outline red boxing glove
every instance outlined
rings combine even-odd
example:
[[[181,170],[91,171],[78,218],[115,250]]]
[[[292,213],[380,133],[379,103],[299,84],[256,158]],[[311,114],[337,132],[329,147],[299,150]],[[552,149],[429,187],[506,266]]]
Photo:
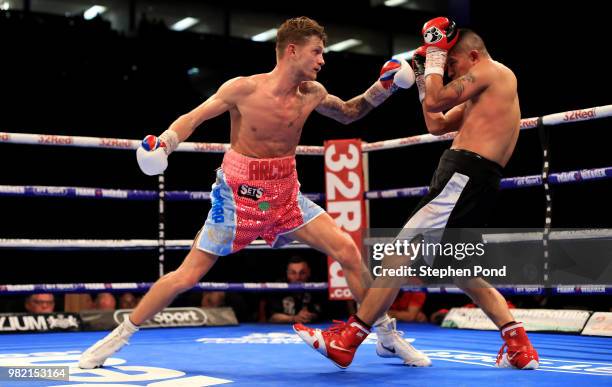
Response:
[[[416,78],[416,83],[418,90],[419,96],[419,100],[422,102],[425,96],[425,81],[424,76],[425,72],[426,52],[426,46],[421,46],[417,48],[413,54],[411,64],[415,74]]]
[[[444,50],[450,50],[456,43],[459,35],[456,26],[456,24],[453,20],[446,17],[437,17],[430,20],[425,23],[422,29],[422,33],[425,45],[426,46],[435,46]]]

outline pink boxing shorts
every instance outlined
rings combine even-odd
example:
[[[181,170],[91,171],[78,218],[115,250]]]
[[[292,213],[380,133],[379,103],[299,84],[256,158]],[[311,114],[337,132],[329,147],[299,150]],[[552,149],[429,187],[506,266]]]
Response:
[[[322,208],[302,195],[299,190],[300,184],[297,178],[295,156],[266,159],[251,158],[240,154],[230,149],[224,156],[222,167],[217,170],[216,181],[212,186],[211,199],[212,206],[205,223],[195,240],[195,246],[199,249],[219,256],[223,256],[239,251],[260,236],[272,247],[279,247],[290,242],[290,238],[286,235],[302,227],[324,212]]]

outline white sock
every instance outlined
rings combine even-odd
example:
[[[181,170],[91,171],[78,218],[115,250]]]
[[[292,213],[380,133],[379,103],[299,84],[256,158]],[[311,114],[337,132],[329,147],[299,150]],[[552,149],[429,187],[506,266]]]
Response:
[[[384,315],[380,317],[374,322],[373,326],[376,327],[387,323],[391,321],[391,318],[385,313]]]
[[[124,326],[129,333],[133,333],[139,330],[139,327],[133,324],[129,318],[130,317],[126,315],[123,324]]]

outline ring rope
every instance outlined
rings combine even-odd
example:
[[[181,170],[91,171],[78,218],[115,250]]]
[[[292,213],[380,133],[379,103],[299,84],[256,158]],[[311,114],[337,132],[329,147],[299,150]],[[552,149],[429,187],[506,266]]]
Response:
[[[140,140],[132,140],[105,138],[13,133],[0,132],[0,142],[24,144],[68,146],[121,149],[136,149],[140,144]],[[551,114],[542,117],[522,119],[520,125],[521,129],[526,129],[601,118],[612,116],[612,105],[597,107]],[[552,174],[548,176],[529,176],[507,179],[501,184],[502,188],[514,188],[533,185],[542,185],[542,177],[546,183],[555,184],[553,175],[559,175],[556,184],[586,180],[607,178],[612,167],[595,170],[564,172],[569,175],[565,181],[562,174]],[[364,142],[363,148],[364,152],[402,147],[424,143],[444,141],[454,138],[455,133],[442,136],[433,136],[428,134],[378,142],[368,144]],[[177,150],[182,151],[217,153],[222,153],[229,149],[229,144],[206,143],[182,143]],[[302,155],[323,155],[323,147],[317,146],[298,146],[296,153]],[[163,220],[160,224],[159,237],[154,246],[159,248],[162,255],[165,247],[173,241],[165,241],[163,237]],[[0,285],[0,294],[9,286],[26,287],[63,286],[60,284],[52,285]],[[156,193],[162,207],[165,194],[163,190],[163,177],[160,179],[161,189]],[[374,191],[380,193],[382,197],[395,197],[387,195],[395,190],[398,196],[416,196],[414,195],[402,195],[396,189],[386,191]],[[608,292],[612,287],[600,286],[594,286],[594,293]],[[561,293],[580,292],[580,287],[569,286],[567,290],[562,290]],[[8,194],[14,195],[25,187],[11,186],[3,186],[14,191]],[[416,187],[407,189],[413,192],[426,192],[427,187]],[[120,196],[125,194],[126,190],[109,190]],[[66,240],[57,240],[64,249],[67,245]],[[437,288],[440,292],[451,291],[451,289]],[[66,196],[56,192],[55,196]],[[266,244],[260,243],[263,248],[267,248]],[[181,245],[176,248],[189,248]],[[97,193],[93,197],[101,197]],[[103,284],[106,290],[108,284]],[[23,242],[25,240],[11,240]],[[63,284],[67,286],[76,284]],[[191,245],[191,239],[187,242]],[[150,287],[151,284],[143,284]]]
[[[94,250],[155,250],[158,246],[158,240],[140,239],[123,240],[105,239],[6,239],[0,239],[0,248],[44,250],[79,250],[83,249]],[[549,236],[549,240],[608,239],[612,239],[612,229],[579,229],[575,230],[552,231]],[[542,241],[543,232],[525,232],[523,233],[510,233],[488,234],[483,235],[483,240],[487,243],[498,243]],[[165,248],[169,250],[185,250],[191,248],[193,241],[186,239],[181,240],[165,240]],[[266,249],[271,248],[262,240],[256,240],[246,247],[250,249]],[[308,245],[293,241],[282,249],[309,249]],[[374,238],[365,238],[364,243],[369,245],[385,240]]]
[[[112,291],[110,292],[130,291],[145,292],[154,284],[149,282],[127,282],[125,283],[75,283],[53,284],[18,284],[0,285],[0,294],[26,294],[38,292],[49,292],[62,293]],[[201,282],[192,288],[204,291],[276,291],[280,290],[285,291],[301,291],[308,290],[312,291],[327,290],[328,286],[327,282],[311,282],[294,284],[278,282],[252,283]]]
[[[69,198],[80,197],[96,199],[115,199],[138,200],[159,200],[159,195],[158,191],[148,190],[137,190],[111,189],[84,187],[46,186],[29,186],[7,185],[0,185],[0,196],[50,197],[64,197]],[[164,191],[165,196],[163,201],[180,201],[203,200],[210,200],[210,191]],[[302,193],[302,195],[313,201],[321,202],[325,199],[325,195],[321,193]]]
[[[90,137],[19,133],[0,132],[0,143],[60,146],[119,149],[136,149],[141,145],[141,140]],[[550,126],[574,122],[593,120],[612,116],[612,105],[601,106],[550,114],[541,117],[521,119],[520,129],[529,129],[538,127],[539,125]],[[451,140],[455,136],[454,132],[440,136],[434,136],[430,134],[426,134],[377,142],[371,143],[363,143],[363,151],[365,152],[409,146],[427,143]],[[175,151],[184,152],[225,153],[229,148],[230,144],[182,142]],[[297,146],[296,155],[323,155],[324,151],[322,146]]]
[[[586,169],[555,173],[548,174],[548,183],[554,185],[580,182],[585,181],[609,179],[612,178],[612,167],[603,167],[605,168]],[[371,191],[366,193],[366,198],[371,199],[394,198],[403,197],[424,196],[428,191],[429,186],[416,187]],[[500,189],[513,189],[543,185],[542,175],[530,175],[528,176],[514,177],[501,179]]]
[[[149,200],[158,200],[158,192],[150,190],[127,190],[79,187],[49,186],[32,186],[0,185],[0,196],[52,197],[65,197],[69,198],[80,197],[106,199]],[[549,185],[563,184],[594,180],[612,179],[612,167],[587,169],[553,173],[548,176]],[[427,186],[368,191],[364,193],[366,199],[377,199],[418,196],[423,196],[429,191]],[[502,179],[500,189],[512,189],[543,185],[542,175],[530,175]],[[210,192],[204,191],[166,191],[164,201],[210,200]],[[303,195],[311,200],[320,202],[325,199],[324,193],[304,193]]]
[[[0,248],[22,249],[45,250],[80,250],[84,249],[95,250],[154,250],[159,248],[159,240],[139,239],[122,240],[108,239],[26,239],[0,238]],[[194,240],[188,239],[182,239],[180,240],[164,240],[164,246],[166,250],[189,250],[192,246]],[[248,249],[266,249],[271,248],[262,240],[255,240],[244,248]],[[311,247],[305,244],[294,241],[282,247],[282,249],[310,249]]]
[[[105,292],[146,292],[154,284],[150,282],[128,282],[124,283],[75,283],[53,284],[14,284],[0,285],[0,295],[7,295],[28,294],[45,292],[62,293]],[[251,292],[298,291],[326,291],[328,287],[328,282],[316,282],[295,284],[274,282],[259,283],[200,282],[193,289],[204,291],[238,291]],[[529,284],[525,285],[502,286],[496,287],[503,295],[542,295],[547,294],[556,295],[579,294],[583,295],[606,294],[612,294],[612,286],[598,285],[560,285],[550,288],[539,285]],[[432,294],[462,294],[461,289],[453,286],[427,287],[404,286],[401,290],[426,292]]]

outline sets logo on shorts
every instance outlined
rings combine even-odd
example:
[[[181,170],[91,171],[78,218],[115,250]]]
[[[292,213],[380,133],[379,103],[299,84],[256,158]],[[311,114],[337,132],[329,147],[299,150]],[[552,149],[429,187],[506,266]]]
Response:
[[[261,188],[250,186],[246,184],[241,184],[238,189],[238,195],[242,197],[248,198],[256,201],[260,199],[263,195],[264,191],[263,188]]]

